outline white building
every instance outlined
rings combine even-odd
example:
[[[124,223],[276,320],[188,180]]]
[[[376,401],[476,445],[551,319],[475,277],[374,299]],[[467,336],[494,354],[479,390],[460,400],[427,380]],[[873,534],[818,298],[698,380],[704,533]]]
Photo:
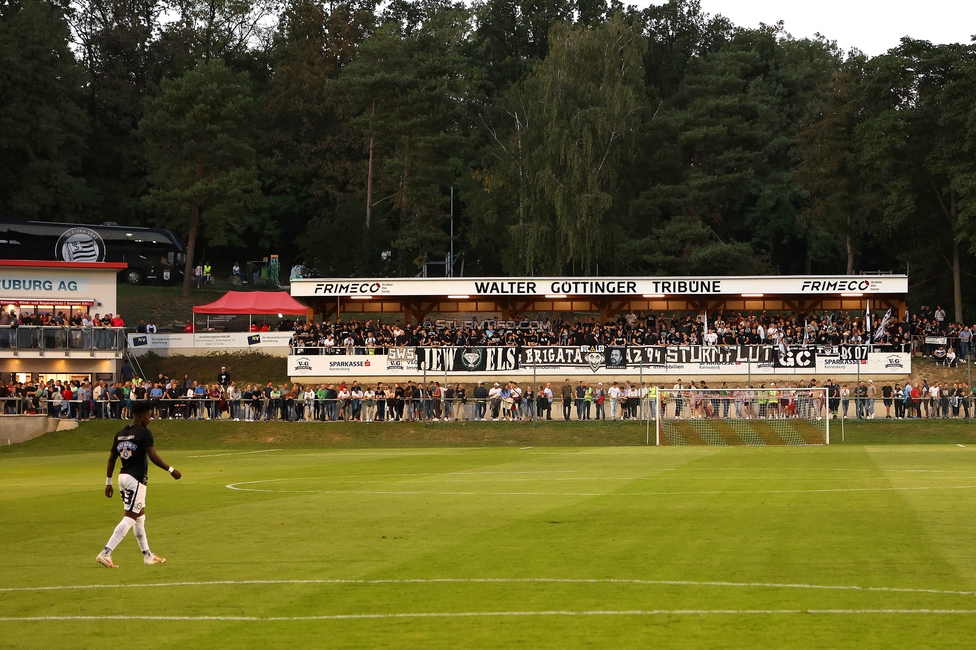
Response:
[[[109,381],[115,379],[124,347],[124,332],[114,328],[89,328],[33,325],[0,325],[0,378],[4,381],[14,380],[84,379]],[[43,315],[63,313],[67,319],[80,314],[103,315],[117,312],[117,273],[127,266],[123,263],[105,263],[15,260],[0,260],[0,306],[6,314],[29,315],[32,320]]]

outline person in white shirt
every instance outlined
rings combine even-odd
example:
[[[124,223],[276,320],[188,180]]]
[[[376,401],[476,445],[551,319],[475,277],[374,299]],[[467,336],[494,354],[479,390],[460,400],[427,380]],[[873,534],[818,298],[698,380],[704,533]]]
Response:
[[[240,421],[240,408],[241,392],[239,388],[232,382],[226,391],[226,398],[228,402],[228,406],[230,411],[230,416],[233,421]]]
[[[312,421],[314,414],[314,403],[316,396],[316,392],[312,386],[308,386],[303,394],[303,402],[304,408],[303,413],[305,421]]]
[[[674,401],[675,415],[677,419],[681,419],[681,413],[683,405],[683,395],[684,387],[680,378],[673,388],[674,392],[672,396]]]
[[[342,384],[337,394],[340,412],[340,418],[347,422],[350,420],[351,412],[350,393],[347,387],[343,384]]]
[[[545,399],[546,417],[547,420],[551,420],[551,412],[552,404],[554,399],[554,395],[551,387],[551,383],[547,383],[544,389],[543,394],[544,399]]]
[[[945,361],[946,367],[955,367],[956,363],[957,357],[954,347],[949,347],[946,356]]]
[[[617,382],[615,380],[607,393],[610,403],[610,408],[611,420],[616,420],[621,392]]]
[[[512,404],[511,413],[512,419],[521,420],[522,418],[522,390],[514,381],[510,390],[510,396],[512,400]]]
[[[376,393],[371,388],[367,388],[362,394],[363,405],[362,409],[363,415],[363,419],[367,422],[372,422],[374,418],[376,409],[375,403]]]

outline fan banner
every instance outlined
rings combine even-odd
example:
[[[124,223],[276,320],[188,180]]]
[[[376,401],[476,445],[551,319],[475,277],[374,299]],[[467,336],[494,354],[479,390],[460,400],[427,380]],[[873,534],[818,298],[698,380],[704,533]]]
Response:
[[[492,381],[522,377],[582,377],[595,375],[607,378],[645,378],[683,376],[690,378],[710,376],[740,377],[744,380],[764,376],[820,375],[836,378],[843,375],[906,375],[911,373],[911,355],[903,352],[862,352],[860,348],[788,348],[785,354],[775,347],[731,348],[693,346],[681,348],[592,346],[519,348],[498,346],[483,348],[448,347],[430,348],[389,348],[390,354],[324,355],[294,353],[288,357],[289,377],[399,377],[417,379],[427,376],[450,374],[459,378],[464,375]]]
[[[519,369],[519,361],[518,348],[503,346],[495,347],[434,347],[416,348],[416,356],[418,369],[422,371],[435,372],[505,372]]]
[[[657,366],[662,367],[679,364],[737,365],[745,363],[759,364],[763,363],[772,364],[776,363],[777,353],[771,346],[634,346],[622,347],[600,346],[562,346],[558,347],[528,347],[520,349],[520,362],[522,366],[547,366],[588,367],[595,372],[598,368],[621,369],[637,366]]]

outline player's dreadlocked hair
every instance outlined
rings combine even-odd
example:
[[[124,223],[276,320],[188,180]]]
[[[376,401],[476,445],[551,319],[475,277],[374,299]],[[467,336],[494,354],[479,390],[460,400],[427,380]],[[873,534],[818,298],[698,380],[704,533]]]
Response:
[[[152,411],[152,405],[147,401],[137,401],[132,403],[131,410],[133,417],[140,415],[144,413]]]

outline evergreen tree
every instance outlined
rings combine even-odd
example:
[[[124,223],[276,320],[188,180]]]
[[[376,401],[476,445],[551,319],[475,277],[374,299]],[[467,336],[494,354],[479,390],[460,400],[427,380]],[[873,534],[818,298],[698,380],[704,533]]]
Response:
[[[963,322],[963,266],[972,262],[965,253],[976,241],[972,218],[976,213],[976,142],[973,137],[972,97],[976,91],[976,47],[969,45],[933,45],[927,42],[904,39],[899,47],[870,62],[864,104],[866,119],[858,128],[862,154],[875,173],[879,191],[883,197],[883,223],[889,236],[889,252],[898,259],[941,276],[939,268],[950,273],[949,283],[954,306],[954,321]]]
[[[253,205],[260,186],[256,174],[253,123],[256,107],[247,76],[230,70],[220,59],[202,62],[181,78],[163,81],[160,96],[149,103],[140,126],[152,172],[151,179],[153,186],[146,198],[150,208],[164,217],[167,226],[187,233],[188,241],[183,294],[188,296],[198,235],[204,234],[213,245],[244,244],[243,235],[247,228],[257,226]]]
[[[45,0],[15,0],[0,4],[0,210],[5,216],[50,220],[82,221],[88,218],[88,212],[96,197],[80,174],[89,124],[84,105],[85,74],[68,47],[69,28],[59,7]]]

